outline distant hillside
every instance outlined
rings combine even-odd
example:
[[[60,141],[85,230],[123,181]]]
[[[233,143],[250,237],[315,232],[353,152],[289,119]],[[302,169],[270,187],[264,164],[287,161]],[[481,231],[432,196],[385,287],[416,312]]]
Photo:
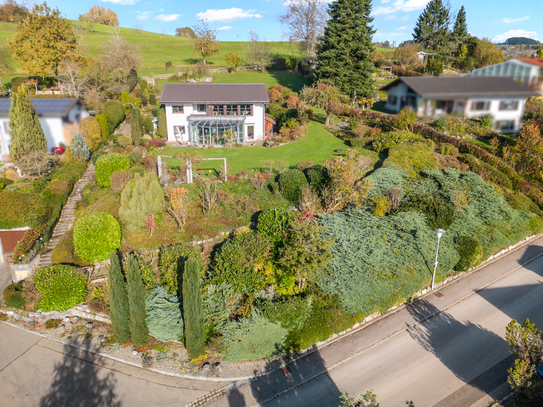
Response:
[[[534,39],[523,37],[514,37],[510,38],[505,41],[505,45],[539,45],[540,41]]]
[[[138,35],[134,29],[126,28],[120,28],[122,34],[128,43],[135,44],[140,47],[140,51],[143,57],[142,66],[138,72],[140,75],[161,74],[175,71],[175,69],[164,70],[165,62],[171,62],[173,66],[194,64],[201,60],[196,57],[188,40],[180,37],[143,31]],[[84,46],[88,55],[95,58],[99,57],[99,46],[107,41],[108,33],[113,27],[97,24],[92,25],[71,20],[72,25],[82,34]],[[245,57],[244,46],[247,42],[227,42],[221,41],[221,47],[220,54],[206,59],[212,68],[226,67],[224,56],[230,52],[237,52],[243,60]],[[286,56],[301,58],[302,56],[295,45],[285,42],[272,42],[272,48],[274,53]],[[0,40],[4,43],[13,36],[16,30],[16,25],[12,23],[0,23]],[[19,75],[23,73],[19,64],[15,62],[14,67]]]

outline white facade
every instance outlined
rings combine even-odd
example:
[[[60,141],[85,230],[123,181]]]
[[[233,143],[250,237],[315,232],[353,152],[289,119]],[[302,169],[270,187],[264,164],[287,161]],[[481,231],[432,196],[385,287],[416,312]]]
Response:
[[[539,59],[536,58],[532,59],[515,59],[473,70],[468,76],[505,76],[513,79],[540,92],[543,92],[543,61]]]
[[[183,144],[197,145],[206,144],[201,142],[202,140],[196,139],[194,123],[206,120],[217,121],[223,119],[226,121],[239,121],[243,137],[244,142],[250,142],[254,140],[262,140],[265,133],[264,125],[265,115],[265,103],[247,103],[209,104],[203,103],[199,104],[193,103],[164,103],[167,125],[167,137],[168,141],[176,141]]]

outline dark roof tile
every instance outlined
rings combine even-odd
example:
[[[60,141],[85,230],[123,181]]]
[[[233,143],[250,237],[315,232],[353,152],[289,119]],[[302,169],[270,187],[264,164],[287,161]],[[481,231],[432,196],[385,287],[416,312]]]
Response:
[[[160,100],[161,103],[242,103],[253,103],[257,102],[264,103],[270,103],[265,84],[261,83],[231,84],[195,83],[168,83],[164,85]]]
[[[79,102],[79,98],[30,98],[31,102],[36,112],[39,117],[62,117],[66,116],[75,104]],[[8,117],[11,105],[11,98],[0,98],[0,117]]]

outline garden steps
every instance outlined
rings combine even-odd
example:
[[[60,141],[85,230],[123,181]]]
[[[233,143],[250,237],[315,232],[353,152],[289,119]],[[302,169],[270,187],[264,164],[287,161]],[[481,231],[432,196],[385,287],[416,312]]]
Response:
[[[52,265],[51,258],[52,252],[64,234],[70,230],[75,220],[75,207],[77,203],[81,198],[80,192],[94,177],[95,170],[93,164],[89,162],[89,166],[79,181],[75,184],[72,192],[62,210],[61,215],[55,227],[51,238],[46,246],[45,252],[41,257],[38,268],[46,267]]]

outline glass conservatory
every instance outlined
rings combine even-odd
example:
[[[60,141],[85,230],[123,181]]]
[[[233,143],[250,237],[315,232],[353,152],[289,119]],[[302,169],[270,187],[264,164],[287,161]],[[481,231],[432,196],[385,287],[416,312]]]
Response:
[[[241,144],[245,142],[244,125],[245,118],[232,116],[198,116],[189,118],[190,138],[190,142],[195,145],[223,145],[231,143],[236,143]]]

